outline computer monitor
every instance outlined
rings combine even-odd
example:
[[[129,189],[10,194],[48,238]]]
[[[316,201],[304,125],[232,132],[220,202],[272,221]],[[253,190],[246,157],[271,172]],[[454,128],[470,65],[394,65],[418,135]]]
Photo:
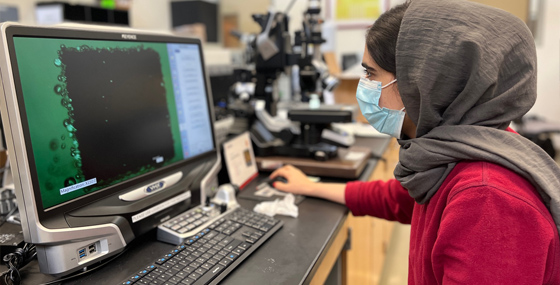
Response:
[[[36,245],[41,272],[55,275],[65,275],[118,253],[135,238],[170,218],[192,207],[200,205],[207,187],[216,182],[212,176],[219,169],[220,161],[214,139],[212,98],[204,66],[200,40],[109,28],[77,27],[35,27],[6,23],[1,26],[0,66],[4,93],[0,100],[4,127],[25,240]]]

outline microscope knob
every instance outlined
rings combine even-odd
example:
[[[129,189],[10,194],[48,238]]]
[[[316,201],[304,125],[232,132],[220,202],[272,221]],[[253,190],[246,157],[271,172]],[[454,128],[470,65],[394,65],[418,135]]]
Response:
[[[321,161],[325,161],[329,159],[328,158],[327,154],[323,151],[316,151],[314,154],[314,158],[317,160]]]

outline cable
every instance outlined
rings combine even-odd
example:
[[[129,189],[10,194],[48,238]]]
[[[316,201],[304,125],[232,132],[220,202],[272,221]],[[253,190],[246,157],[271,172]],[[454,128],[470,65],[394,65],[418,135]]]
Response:
[[[1,274],[4,284],[15,285],[19,285],[21,282],[21,277],[19,269],[26,265],[30,261],[35,258],[36,254],[36,248],[34,244],[26,243],[23,248],[17,248],[15,252],[7,254],[2,258],[9,270]]]
[[[63,278],[50,281],[46,283],[42,283],[39,285],[49,285],[58,284],[62,282],[70,280],[83,275],[88,274],[100,268],[101,268],[107,264],[112,262],[114,260],[119,257],[125,252],[126,252],[127,248],[125,246],[125,249],[121,252],[110,259],[105,261],[100,262],[100,264],[96,266],[80,272]]]

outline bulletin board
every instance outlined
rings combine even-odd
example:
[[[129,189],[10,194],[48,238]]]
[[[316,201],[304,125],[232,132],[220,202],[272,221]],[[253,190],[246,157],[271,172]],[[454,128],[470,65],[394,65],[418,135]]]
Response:
[[[338,29],[357,29],[364,28],[371,25],[389,6],[389,0],[328,0],[326,10],[327,19],[331,20],[334,22]]]

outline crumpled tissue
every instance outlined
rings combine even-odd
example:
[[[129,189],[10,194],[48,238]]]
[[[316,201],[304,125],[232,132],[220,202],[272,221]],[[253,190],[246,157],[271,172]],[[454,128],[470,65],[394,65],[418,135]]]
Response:
[[[271,217],[277,214],[289,216],[296,218],[298,217],[298,208],[295,204],[295,198],[293,194],[287,194],[282,200],[278,199],[274,201],[261,202],[254,207],[253,211],[271,216]]]

